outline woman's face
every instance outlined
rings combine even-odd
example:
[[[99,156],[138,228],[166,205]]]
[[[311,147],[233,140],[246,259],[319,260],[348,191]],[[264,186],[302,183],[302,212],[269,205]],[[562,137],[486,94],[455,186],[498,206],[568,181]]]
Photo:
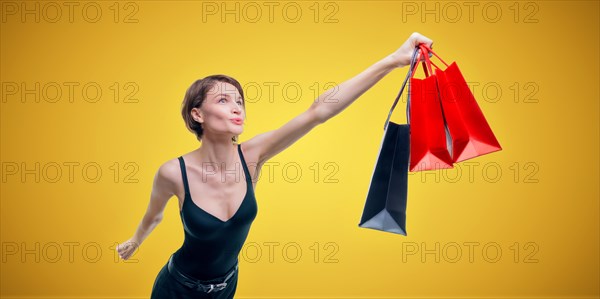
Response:
[[[245,119],[245,114],[242,97],[236,88],[231,84],[223,82],[216,82],[213,87],[208,91],[205,99],[199,110],[199,115],[204,133],[202,134],[221,134],[228,135],[228,138],[239,135],[243,132],[243,122]]]

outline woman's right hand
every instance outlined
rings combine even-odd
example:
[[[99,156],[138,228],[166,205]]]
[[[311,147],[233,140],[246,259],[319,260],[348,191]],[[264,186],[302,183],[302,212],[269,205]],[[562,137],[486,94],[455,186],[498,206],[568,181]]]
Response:
[[[429,38],[417,32],[413,32],[410,36],[404,43],[401,47],[392,54],[390,56],[392,60],[392,64],[396,67],[402,67],[410,65],[411,59],[416,47],[422,43],[426,45],[431,48],[434,42]],[[431,56],[431,52],[429,55]]]
[[[117,246],[117,251],[120,257],[125,260],[129,259],[133,254],[139,246],[139,243],[135,241],[132,238],[122,243]]]

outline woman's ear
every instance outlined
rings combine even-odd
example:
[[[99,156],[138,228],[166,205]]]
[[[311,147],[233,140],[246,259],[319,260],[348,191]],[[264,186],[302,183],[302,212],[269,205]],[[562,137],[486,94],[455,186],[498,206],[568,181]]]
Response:
[[[203,117],[203,115],[200,109],[196,108],[193,108],[191,111],[192,117],[195,121],[202,124],[204,122]]]

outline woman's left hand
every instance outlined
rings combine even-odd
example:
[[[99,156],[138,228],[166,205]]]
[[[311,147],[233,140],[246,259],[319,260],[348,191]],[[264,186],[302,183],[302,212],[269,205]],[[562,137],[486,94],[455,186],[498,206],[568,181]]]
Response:
[[[394,67],[403,67],[409,65],[414,51],[417,45],[423,43],[432,48],[433,41],[417,32],[413,32],[410,36],[406,41],[400,48],[390,55],[390,58]]]

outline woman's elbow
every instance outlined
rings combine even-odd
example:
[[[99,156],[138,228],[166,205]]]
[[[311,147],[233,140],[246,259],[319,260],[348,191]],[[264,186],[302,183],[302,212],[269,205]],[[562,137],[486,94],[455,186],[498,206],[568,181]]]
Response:
[[[311,106],[308,111],[309,115],[316,125],[324,123],[334,115],[330,109],[321,103],[317,102],[314,102]]]
[[[157,213],[159,214],[151,215],[147,215],[145,216],[143,221],[144,223],[144,227],[149,228],[147,227],[152,227],[160,223],[163,219],[164,214],[162,213]]]

